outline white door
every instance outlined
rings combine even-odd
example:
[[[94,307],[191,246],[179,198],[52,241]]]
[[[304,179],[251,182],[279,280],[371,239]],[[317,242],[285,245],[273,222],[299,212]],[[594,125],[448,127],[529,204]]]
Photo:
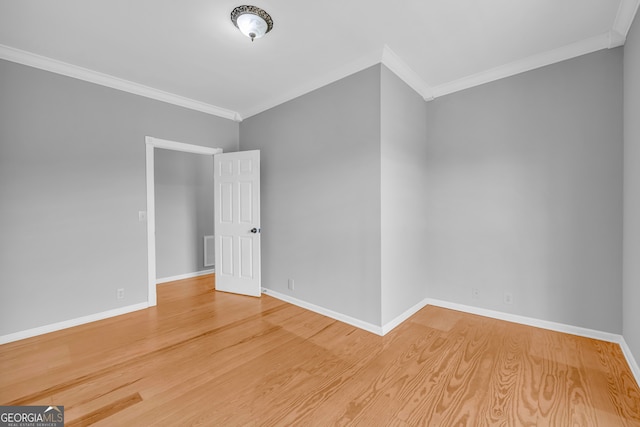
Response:
[[[254,296],[261,296],[260,219],[260,150],[214,154],[215,240],[215,282],[216,290]]]

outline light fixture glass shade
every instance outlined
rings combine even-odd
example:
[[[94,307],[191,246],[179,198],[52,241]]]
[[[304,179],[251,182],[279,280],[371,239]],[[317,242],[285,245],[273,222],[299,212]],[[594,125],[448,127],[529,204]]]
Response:
[[[240,15],[237,19],[237,24],[240,31],[245,35],[253,40],[253,39],[262,37],[266,34],[268,26],[266,21],[260,17],[254,14],[246,13],[247,14]]]
[[[273,28],[273,20],[267,12],[255,6],[247,5],[235,7],[231,13],[231,19],[234,25],[245,35],[251,38],[252,42],[256,38],[261,38]]]

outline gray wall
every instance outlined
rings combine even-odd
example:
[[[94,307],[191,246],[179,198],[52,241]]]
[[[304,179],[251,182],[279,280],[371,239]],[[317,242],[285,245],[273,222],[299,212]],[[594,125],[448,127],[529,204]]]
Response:
[[[426,110],[427,105],[421,97],[387,68],[382,65],[381,72],[381,220],[382,264],[381,278],[382,284],[382,325],[384,325],[427,297],[426,272],[424,257],[427,228],[425,221],[427,214],[427,200],[424,189],[427,178]]]
[[[429,228],[425,258],[429,282],[429,295],[434,298],[615,333],[622,333],[622,191],[623,138],[622,133],[622,48],[594,53],[440,98],[427,104],[428,157],[426,191],[429,207],[425,220]],[[503,304],[503,292],[513,293],[513,305]],[[479,288],[480,298],[472,299],[473,287]]]
[[[623,335],[633,354],[636,361],[640,364],[640,310],[639,306],[640,298],[640,23],[637,16],[628,36],[624,49],[624,287],[623,291],[624,305]]]
[[[203,235],[214,235],[213,160],[212,156],[157,149],[155,153],[155,192],[156,214],[156,275],[159,279],[211,269],[212,266],[204,267]]]
[[[3,237],[0,244],[0,335],[14,332],[146,301],[146,225],[137,221],[137,211],[146,209],[144,162],[144,135],[236,151],[240,135],[242,150],[262,150],[263,286],[379,326],[386,323],[425,296],[617,333],[622,331],[637,360],[640,356],[640,320],[633,304],[640,296],[640,269],[634,261],[640,254],[640,133],[638,126],[640,44],[636,22],[625,46],[624,291],[622,283],[622,162],[622,49],[602,51],[441,98],[427,104],[383,66],[376,66],[250,118],[241,124],[0,60],[0,221]],[[170,166],[173,153],[156,150],[157,167]],[[159,195],[173,185],[164,178],[185,171],[179,167],[158,180]],[[158,214],[159,225],[172,223],[161,199]],[[159,258],[158,276],[181,274],[177,269],[164,271]],[[513,292],[514,305],[502,304],[504,291]],[[116,288],[126,289],[126,300],[115,300]],[[287,289],[288,278],[295,279],[296,290]],[[478,287],[481,297],[472,299],[471,288]],[[193,218],[193,210],[172,215]],[[204,230],[197,226],[199,251]],[[199,218],[208,207],[198,208],[194,215]]]
[[[240,150],[261,149],[262,276],[264,287],[376,325],[380,324],[380,66],[375,66],[245,120],[240,125]],[[295,291],[290,291],[287,287],[288,278],[295,280]]]
[[[138,221],[138,211],[146,210],[145,165],[145,135],[234,151],[238,146],[238,123],[96,85],[0,60],[0,216],[2,235],[0,243],[0,335],[11,333],[146,301],[147,293],[146,224]],[[116,288],[125,288],[125,300],[116,300]]]

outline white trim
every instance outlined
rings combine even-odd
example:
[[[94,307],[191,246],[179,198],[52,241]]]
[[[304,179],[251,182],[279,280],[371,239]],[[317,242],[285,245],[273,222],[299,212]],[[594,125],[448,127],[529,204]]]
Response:
[[[148,287],[148,302],[149,306],[157,306],[156,275],[156,259],[155,222],[155,184],[154,179],[155,175],[154,168],[155,163],[154,156],[154,145],[151,143],[153,138],[146,136],[146,184],[147,218],[147,231]]]
[[[425,101],[430,101],[438,97],[453,93],[560,62],[600,50],[619,46],[623,44],[628,28],[622,33],[615,28],[607,33],[534,55],[500,66],[436,86],[430,86],[391,49],[387,45],[383,45],[381,52],[364,56],[328,74],[324,77],[311,82],[248,111],[243,112],[242,117],[247,118],[342,79],[379,63],[384,65],[414,90],[422,96]],[[640,0],[621,0],[625,2],[634,2],[637,11],[637,4]],[[619,11],[619,15],[627,17],[628,12],[623,13]]]
[[[617,34],[622,37],[622,43],[623,45],[638,10],[640,4],[640,0],[621,0],[611,32]]]
[[[637,384],[640,385],[640,369],[631,351],[622,335],[549,321],[496,311],[428,298],[426,299],[427,305],[431,305],[496,319],[539,328],[594,339],[619,344]]]
[[[609,43],[608,48],[610,49],[624,45],[626,38],[616,31],[615,30],[611,30],[608,34],[609,39]]]
[[[239,122],[243,119],[237,112],[178,95],[106,74],[29,52],[4,45],[0,45],[0,58],[6,60],[66,76],[156,100],[212,115]]]
[[[155,226],[155,196],[154,149],[159,148],[183,152],[208,155],[213,155],[224,152],[219,148],[214,148],[189,144],[147,136],[145,137],[146,151],[146,163],[147,219],[147,243],[148,265],[148,305],[153,306],[157,305],[157,292],[156,287],[157,283],[156,270]]]
[[[322,77],[299,87],[285,94],[242,113],[243,118],[247,118],[277,106],[330,84],[336,82],[356,73],[378,64],[383,64],[388,68],[398,77],[418,93],[426,100],[433,99],[432,89],[425,83],[416,72],[411,69],[398,55],[385,44],[382,49],[368,54],[348,63],[340,68],[336,69]]]
[[[146,136],[145,139],[145,143],[154,147],[176,151],[198,154],[211,155],[222,153],[222,149],[183,143],[169,140],[167,140]]]
[[[381,327],[331,310],[311,303],[306,302],[290,296],[270,289],[262,288],[262,293],[286,302],[331,318],[361,329],[365,330],[374,334],[382,336],[383,332]]]
[[[338,68],[311,82],[307,83],[248,110],[240,113],[129,81],[43,56],[0,44],[0,58],[22,64],[149,98],[239,122],[248,117],[255,115],[349,76],[379,63],[384,65],[411,87],[427,101],[442,96],[529,71],[603,49],[617,47],[623,45],[640,4],[640,0],[621,0],[612,30],[606,33],[562,47],[554,49],[436,86],[430,86],[394,52],[385,43],[381,50],[365,55]]]
[[[427,305],[429,300],[428,299],[424,299],[398,316],[394,319],[382,326],[382,335],[385,335],[398,326]]]
[[[636,382],[640,385],[640,368],[622,335],[533,318],[470,306],[429,298],[424,299],[388,323],[381,327],[360,320],[298,299],[269,289],[263,288],[262,292],[273,297],[297,306],[337,320],[378,335],[384,336],[427,305],[435,306],[510,322],[544,329],[619,344],[622,351],[635,378]]]
[[[56,323],[26,330],[6,335],[0,336],[0,344],[4,344],[28,338],[73,327],[117,316],[148,308],[148,303],[140,303],[110,310],[85,316]]]
[[[625,340],[623,336],[619,344],[631,370],[635,378],[637,384],[640,385],[640,368],[632,353]]]
[[[381,51],[379,50],[358,58],[336,69],[329,71],[321,77],[286,92],[261,104],[242,112],[241,115],[243,119],[253,116],[306,94],[343,79],[347,77],[377,64],[381,63]]]
[[[619,345],[634,376],[637,384],[640,385],[640,369],[631,351],[622,335],[611,333],[575,326],[523,316],[490,310],[476,307],[427,298],[426,304],[496,319],[539,328],[603,341],[615,343]]]
[[[416,72],[412,69],[392,50],[386,45],[384,45],[382,54],[381,63],[389,69],[415,91],[422,96],[425,101],[432,100],[433,98],[433,91]]]
[[[506,321],[540,328],[594,339],[610,342],[620,343],[621,335],[575,326],[523,316],[486,309],[482,308],[433,299],[427,299],[427,304],[463,312]]]
[[[601,35],[532,56],[469,76],[437,86],[432,88],[434,96],[438,97],[456,92],[515,75],[573,58],[600,50],[608,48],[611,42],[611,37],[609,32]]]
[[[189,273],[173,276],[162,278],[156,279],[156,284],[161,284],[181,280],[193,278],[202,276],[215,273],[215,269],[210,269],[206,270],[196,272]]]

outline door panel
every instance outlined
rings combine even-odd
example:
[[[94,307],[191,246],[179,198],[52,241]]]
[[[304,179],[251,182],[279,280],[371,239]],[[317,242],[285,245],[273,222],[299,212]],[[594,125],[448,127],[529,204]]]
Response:
[[[260,240],[260,151],[252,151],[218,154],[214,156],[215,211],[216,270],[216,290],[255,296],[261,296]]]

